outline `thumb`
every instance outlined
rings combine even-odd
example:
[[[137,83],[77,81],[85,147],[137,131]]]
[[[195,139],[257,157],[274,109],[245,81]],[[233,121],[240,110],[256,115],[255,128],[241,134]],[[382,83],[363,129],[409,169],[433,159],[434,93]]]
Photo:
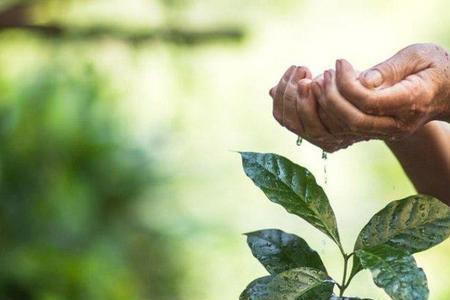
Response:
[[[375,88],[383,86],[391,86],[399,82],[415,72],[420,62],[417,53],[413,47],[408,47],[403,49],[387,60],[361,73],[359,77],[361,83],[368,88]]]

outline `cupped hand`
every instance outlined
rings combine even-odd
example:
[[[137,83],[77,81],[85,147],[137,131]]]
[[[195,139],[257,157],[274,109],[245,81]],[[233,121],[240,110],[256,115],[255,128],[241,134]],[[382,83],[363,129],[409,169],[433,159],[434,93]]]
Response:
[[[321,75],[313,81],[311,73],[308,68],[292,66],[288,69],[275,87],[270,90],[270,94],[273,99],[273,117],[283,126],[300,137],[330,153],[346,147],[364,138],[348,134],[341,129],[338,134],[332,134],[329,128],[340,128],[340,123],[338,119],[321,108],[318,104],[317,98],[321,96],[321,91],[313,93],[313,82],[319,85],[319,91],[324,81]]]
[[[332,114],[340,120],[340,125],[355,135],[365,136],[366,138],[395,139],[410,135],[430,120],[450,120],[450,64],[448,53],[442,48],[433,44],[416,44],[403,49],[386,61],[358,75],[350,64],[344,60],[337,60],[336,65],[336,73],[332,80],[335,80],[336,90],[320,102],[321,106],[328,114]]]

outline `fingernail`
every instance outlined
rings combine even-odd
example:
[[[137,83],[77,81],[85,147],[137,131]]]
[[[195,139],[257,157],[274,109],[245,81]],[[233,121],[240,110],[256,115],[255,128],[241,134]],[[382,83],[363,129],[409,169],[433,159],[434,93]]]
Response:
[[[336,60],[335,66],[336,70],[337,71],[341,69],[342,61],[343,60],[340,59]]]
[[[382,75],[378,70],[374,69],[375,70],[370,70],[365,73],[363,77],[365,82],[368,87],[377,87],[381,85],[383,80]]]
[[[292,74],[291,74],[295,69],[296,68],[293,64],[292,66],[288,68],[288,69],[285,73],[283,77],[284,80],[287,81],[289,80]]]
[[[295,85],[298,84],[299,80],[303,79],[303,72],[300,68],[296,68],[294,71],[293,75],[291,76],[290,83],[291,84]]]

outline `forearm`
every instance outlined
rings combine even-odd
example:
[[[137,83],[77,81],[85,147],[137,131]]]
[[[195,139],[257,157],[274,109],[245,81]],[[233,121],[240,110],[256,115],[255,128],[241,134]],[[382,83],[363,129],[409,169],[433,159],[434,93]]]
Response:
[[[413,135],[400,141],[386,143],[397,158],[410,179],[419,193],[430,195],[435,197],[445,202],[450,205],[450,136],[449,125],[438,121],[434,121],[427,124]]]

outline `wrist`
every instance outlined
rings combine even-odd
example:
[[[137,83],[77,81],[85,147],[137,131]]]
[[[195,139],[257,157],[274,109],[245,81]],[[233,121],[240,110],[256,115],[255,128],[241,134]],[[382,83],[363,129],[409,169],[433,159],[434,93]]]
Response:
[[[398,140],[389,140],[385,141],[386,145],[392,150],[406,150],[410,151],[413,147],[419,143],[423,143],[425,141],[437,131],[440,127],[439,121],[431,121],[424,125],[415,132],[408,136]]]

